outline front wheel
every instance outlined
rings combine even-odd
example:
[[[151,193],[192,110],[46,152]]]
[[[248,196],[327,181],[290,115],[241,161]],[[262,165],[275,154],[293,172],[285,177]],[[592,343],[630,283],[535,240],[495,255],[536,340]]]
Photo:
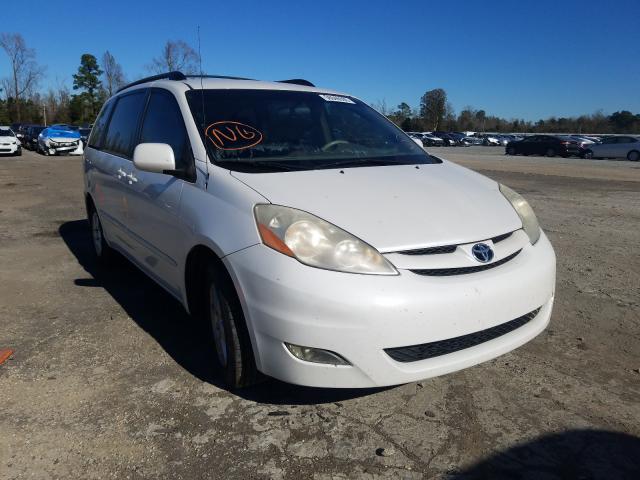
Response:
[[[507,154],[510,155],[516,155],[516,151],[514,147],[510,147],[508,148],[507,149]]]
[[[627,158],[630,161],[639,161],[640,159],[640,152],[636,151],[632,151],[628,153]]]
[[[210,327],[213,346],[215,350],[217,364],[222,371],[225,383],[232,389],[247,387],[256,383],[257,373],[253,352],[247,328],[239,300],[232,283],[219,269],[212,265],[207,269],[206,282],[206,306],[205,315]]]

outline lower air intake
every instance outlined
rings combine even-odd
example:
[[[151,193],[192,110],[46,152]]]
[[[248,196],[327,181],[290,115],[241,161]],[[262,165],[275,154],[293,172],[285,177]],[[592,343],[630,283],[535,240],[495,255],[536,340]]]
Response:
[[[465,335],[449,339],[417,345],[403,347],[391,348],[383,350],[394,360],[405,363],[433,358],[462,350],[493,340],[513,331],[523,326],[536,317],[541,308],[539,308],[533,311],[515,319],[488,329]]]

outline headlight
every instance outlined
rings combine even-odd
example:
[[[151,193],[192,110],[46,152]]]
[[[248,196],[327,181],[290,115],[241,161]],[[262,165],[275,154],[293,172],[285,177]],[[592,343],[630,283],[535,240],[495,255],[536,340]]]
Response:
[[[501,184],[499,186],[501,192],[511,204],[522,221],[523,229],[529,237],[531,244],[535,244],[539,239],[541,230],[536,216],[528,202],[519,194],[508,187]]]
[[[374,248],[357,238],[332,224],[301,210],[269,204],[255,206],[255,215],[258,229],[264,244],[279,252],[292,257],[304,264],[318,268],[349,273],[384,275],[398,275],[397,270]]]

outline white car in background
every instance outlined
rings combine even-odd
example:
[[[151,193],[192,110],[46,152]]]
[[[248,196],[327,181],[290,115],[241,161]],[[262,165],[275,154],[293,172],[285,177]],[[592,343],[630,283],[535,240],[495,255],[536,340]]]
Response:
[[[584,158],[625,158],[631,161],[636,161],[640,160],[640,139],[632,136],[615,136],[603,138],[599,144],[594,143],[585,146],[586,150],[584,154]]]
[[[394,124],[359,99],[298,80],[275,82],[191,76],[173,72],[132,83],[106,102],[91,132],[84,158],[85,199],[95,254],[105,266],[113,249],[119,251],[182,303],[186,310],[210,325],[212,355],[229,387],[250,386],[258,372],[295,384],[325,387],[371,387],[406,383],[463,369],[511,351],[539,335],[550,321],[555,289],[555,254],[526,199],[504,185],[453,163],[430,156]]]
[[[13,131],[9,126],[0,126],[0,155],[13,155],[20,156],[22,152],[21,144],[15,133]]]

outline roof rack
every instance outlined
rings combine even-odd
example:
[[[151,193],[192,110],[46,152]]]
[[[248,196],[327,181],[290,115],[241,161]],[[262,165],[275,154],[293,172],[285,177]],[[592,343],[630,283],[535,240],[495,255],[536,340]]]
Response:
[[[143,78],[130,83],[120,88],[117,93],[123,90],[133,86],[153,81],[164,79],[180,81],[181,80],[186,80],[187,77],[180,71],[172,71],[168,72]]]
[[[311,82],[307,80],[303,79],[291,79],[287,80],[281,80],[276,82],[280,83],[284,83],[293,84],[311,87],[315,87],[315,85]]]
[[[220,79],[239,80],[253,80],[253,79],[241,77],[232,76],[212,75],[206,75],[190,74],[185,76],[188,78],[209,78]]]
[[[133,86],[145,83],[164,79],[178,81],[182,81],[188,78],[210,78],[236,80],[253,80],[251,79],[242,77],[215,75],[186,75],[179,71],[171,71],[143,78],[130,83],[117,90],[117,93]],[[315,87],[315,85],[309,81],[304,79],[291,79],[287,80],[281,80],[276,82],[281,83],[285,83],[311,87]]]

